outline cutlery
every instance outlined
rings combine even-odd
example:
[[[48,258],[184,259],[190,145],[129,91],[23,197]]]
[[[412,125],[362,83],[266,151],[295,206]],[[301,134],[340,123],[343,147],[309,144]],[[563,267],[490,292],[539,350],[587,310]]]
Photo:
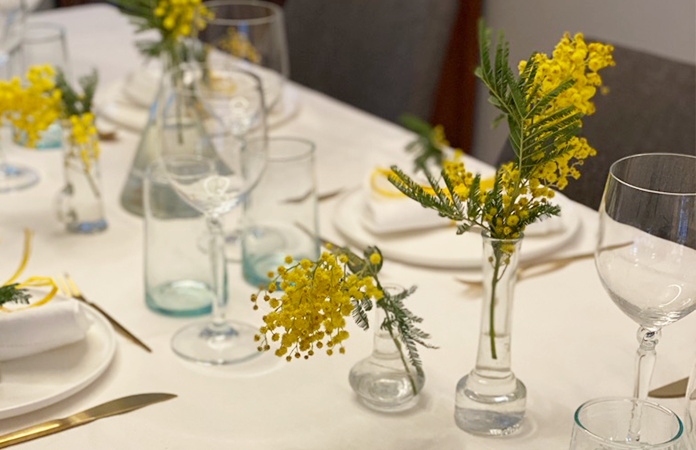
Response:
[[[679,380],[661,387],[655,389],[649,392],[648,395],[649,397],[658,398],[676,398],[685,397],[688,383],[688,378],[684,378]],[[696,400],[696,398],[690,398],[692,400]],[[692,397],[695,395],[692,393]]]
[[[334,198],[345,191],[344,187],[336,190],[323,193],[317,195],[317,202],[322,202]],[[300,203],[308,199],[312,192],[309,192],[304,195],[297,197],[290,198],[285,200],[284,203]]]
[[[152,351],[149,347],[129,331],[115,319],[96,304],[86,299],[81,293],[74,282],[66,272],[64,278],[58,277],[55,278],[57,286],[66,295],[70,296],[87,304],[95,309],[103,315],[112,325],[118,332],[128,339],[148,352],[151,353]]]
[[[595,252],[588,252],[565,257],[546,260],[526,262],[521,262],[518,271],[518,281],[544,275],[560,269],[574,262],[594,258]],[[467,278],[461,276],[455,277],[457,281],[472,287],[482,287],[483,281],[480,273]],[[603,250],[612,250],[624,247],[632,243],[623,243],[609,246]]]
[[[147,393],[122,397],[63,418],[46,422],[0,436],[0,448],[4,448],[38,438],[49,435],[92,422],[99,419],[130,412],[152,404],[162,402],[177,397],[173,394],[161,393]]]

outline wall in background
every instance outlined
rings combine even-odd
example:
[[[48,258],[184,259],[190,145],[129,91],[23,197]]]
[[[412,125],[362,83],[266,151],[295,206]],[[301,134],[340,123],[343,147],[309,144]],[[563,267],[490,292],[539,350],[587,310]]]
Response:
[[[504,30],[507,38],[511,43],[511,64],[526,58],[535,50],[550,53],[564,31],[575,32],[582,31],[585,35],[692,64],[696,62],[696,1],[690,0],[484,0],[483,7],[488,26]],[[487,162],[494,162],[505,141],[507,127],[503,124],[496,130],[490,130],[490,124],[496,114],[492,106],[488,104],[486,91],[479,85],[477,99],[474,138],[473,155]]]

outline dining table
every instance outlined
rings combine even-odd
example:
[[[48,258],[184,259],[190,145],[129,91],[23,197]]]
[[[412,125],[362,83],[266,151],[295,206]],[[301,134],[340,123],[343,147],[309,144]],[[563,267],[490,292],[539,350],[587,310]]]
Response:
[[[148,392],[174,393],[177,398],[19,445],[23,449],[204,449],[221,448],[267,450],[351,449],[436,450],[554,450],[568,448],[576,408],[591,398],[632,395],[637,326],[617,308],[603,288],[592,259],[581,260],[545,275],[520,281],[515,288],[511,368],[527,387],[527,414],[520,432],[506,437],[484,437],[467,434],[454,424],[455,386],[475,365],[480,323],[481,289],[457,282],[456,276],[477,270],[438,268],[386,259],[380,277],[394,283],[417,286],[417,291],[405,302],[423,320],[421,328],[430,333],[436,349],[421,349],[426,384],[415,407],[402,413],[378,413],[362,405],[348,383],[350,367],[372,352],[373,332],[360,330],[351,320],[345,354],[321,355],[289,363],[269,352],[247,362],[225,366],[206,366],[184,361],[173,352],[169,344],[174,333],[188,323],[206,318],[177,318],[159,314],[146,307],[144,281],[144,222],[121,207],[120,195],[141,135],[137,132],[118,127],[116,140],[101,142],[101,169],[107,231],[91,235],[70,234],[56,218],[55,200],[64,183],[61,151],[6,148],[7,159],[38,170],[41,182],[26,190],[0,194],[0,277],[10,277],[21,258],[23,229],[33,229],[34,239],[25,275],[56,276],[68,272],[84,293],[151,347],[151,354],[119,336],[114,358],[99,378],[72,395],[44,408],[0,420],[0,434],[71,414],[121,396]],[[343,196],[361,187],[375,155],[411,163],[403,148],[415,136],[401,127],[304,86],[287,81],[297,94],[297,109],[292,117],[268,130],[271,136],[301,137],[316,143],[316,174],[319,192],[341,192],[319,202],[319,227],[321,235],[340,244],[350,243],[335,225],[336,210]],[[67,45],[73,73],[80,76],[97,67],[102,90],[144,66],[134,43],[138,39],[130,22],[113,5],[95,4],[34,13],[29,20],[59,24],[67,29]],[[696,318],[688,317],[663,330],[652,388],[688,376],[695,356]],[[228,317],[262,325],[260,311],[254,311],[248,297],[257,290],[243,280],[239,263],[228,264],[229,289]],[[598,226],[598,212],[575,203],[580,225],[571,240],[544,258],[593,252]],[[681,415],[685,407],[683,398],[658,401]],[[44,373],[26,381],[49,383],[61,374]],[[0,395],[10,395],[3,383],[0,363]]]

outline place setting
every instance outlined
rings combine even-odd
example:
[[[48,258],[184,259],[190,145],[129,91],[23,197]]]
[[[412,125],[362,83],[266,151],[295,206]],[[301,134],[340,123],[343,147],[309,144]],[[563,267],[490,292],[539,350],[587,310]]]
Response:
[[[55,277],[35,276],[26,277],[22,274],[30,264],[33,232],[25,229],[23,250],[17,270],[0,288],[0,336],[0,418],[4,419],[25,414],[56,403],[84,389],[101,376],[109,367],[118,347],[116,332],[149,353],[151,349],[99,306],[85,298],[69,275]],[[9,443],[0,439],[0,446]]]
[[[695,337],[686,326],[663,328],[685,320],[696,308],[696,155],[660,151],[619,154],[592,133],[602,110],[624,94],[611,76],[624,62],[621,48],[581,33],[562,33],[552,49],[536,49],[514,33],[513,45],[483,17],[477,20],[471,72],[483,95],[477,110],[492,111],[506,143],[497,164],[484,163],[449,120],[442,125],[421,111],[381,120],[331,97],[319,86],[300,87],[291,79],[289,48],[305,7],[297,0],[111,0],[111,6],[82,6],[34,14],[25,0],[12,0],[0,8],[0,150],[16,145],[48,156],[25,167],[20,154],[0,158],[0,420],[9,419],[0,446],[75,448],[87,442],[104,448],[187,447],[318,448],[450,448],[610,450],[696,450],[696,362],[689,373],[658,373],[667,386],[650,383],[661,357],[680,370],[695,354],[657,343]],[[118,37],[147,61],[126,61],[106,87],[99,80],[109,55],[70,53],[70,41],[90,37],[61,21],[88,22],[97,9],[131,26]],[[599,198],[582,198],[594,173],[597,161],[608,169]],[[366,33],[336,26],[336,36],[316,36],[317,44],[336,44]],[[636,341],[626,352],[624,336],[611,311],[637,325]],[[332,128],[345,130],[357,114],[363,127],[331,144]],[[108,127],[138,132],[137,139],[112,140]],[[375,135],[410,137],[388,148]],[[521,60],[510,48],[534,51]],[[354,44],[365,55],[374,49]]]

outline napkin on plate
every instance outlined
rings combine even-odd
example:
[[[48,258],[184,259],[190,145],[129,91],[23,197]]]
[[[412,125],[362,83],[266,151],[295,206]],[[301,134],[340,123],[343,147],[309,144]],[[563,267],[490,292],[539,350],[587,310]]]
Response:
[[[379,164],[370,170],[363,186],[364,206],[361,212],[362,222],[367,230],[377,235],[453,226],[453,222],[449,219],[441,217],[433,210],[423,207],[415,201],[404,196],[390,184],[386,176],[389,165]],[[540,221],[528,226],[525,232],[525,236],[540,236],[565,231],[566,225],[562,215]],[[485,175],[492,172],[491,168],[481,167],[481,163],[474,162],[467,160],[465,163],[470,170],[481,172]],[[412,177],[422,185],[428,185],[427,181],[422,174]],[[559,204],[564,197],[558,195],[555,199]]]
[[[72,299],[55,298],[46,304],[24,310],[9,312],[0,311],[0,362],[32,355],[49,350],[84,339],[87,331],[91,324],[84,307],[79,301]]]

